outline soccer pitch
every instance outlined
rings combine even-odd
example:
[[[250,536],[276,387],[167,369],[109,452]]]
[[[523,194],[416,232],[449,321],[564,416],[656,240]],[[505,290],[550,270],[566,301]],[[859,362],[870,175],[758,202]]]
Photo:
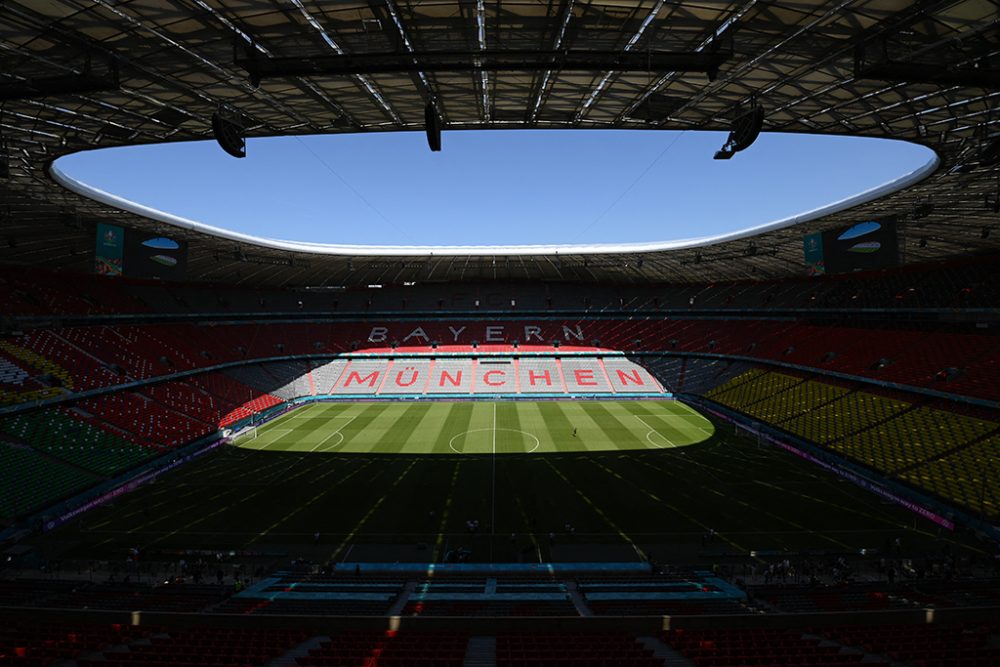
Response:
[[[481,455],[664,449],[687,446],[706,440],[714,434],[714,424],[688,406],[676,401],[591,401],[467,402],[311,403],[286,414],[238,438],[235,444],[244,448],[266,451],[329,453]]]

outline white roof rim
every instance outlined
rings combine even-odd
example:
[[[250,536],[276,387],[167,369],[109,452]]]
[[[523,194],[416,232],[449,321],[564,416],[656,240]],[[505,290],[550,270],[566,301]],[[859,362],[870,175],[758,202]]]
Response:
[[[742,230],[713,236],[661,242],[547,245],[463,246],[348,245],[315,243],[264,238],[217,227],[168,213],[112,194],[71,177],[59,168],[55,161],[48,166],[49,176],[61,186],[81,196],[118,209],[178,228],[211,235],[221,239],[277,250],[327,256],[368,257],[491,256],[621,255],[629,255],[701,248],[727,242],[750,238],[760,234],[802,224],[864,204],[907,188],[929,176],[941,165],[939,157],[935,151],[925,164],[897,178],[854,195],[806,212]]]

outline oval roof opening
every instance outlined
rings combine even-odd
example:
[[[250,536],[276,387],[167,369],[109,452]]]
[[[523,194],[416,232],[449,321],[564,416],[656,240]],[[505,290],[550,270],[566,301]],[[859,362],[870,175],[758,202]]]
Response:
[[[327,246],[431,247],[470,246],[482,251],[528,246],[558,249],[570,246],[654,250],[792,224],[908,186],[932,172],[939,160],[933,150],[908,142],[868,138],[793,134],[763,134],[752,147],[725,161],[711,159],[727,135],[717,132],[560,130],[444,132],[442,153],[429,152],[423,133],[413,132],[249,139],[246,160],[230,158],[212,141],[157,144],[86,151],[62,157],[52,166],[55,178],[71,189],[138,212],[242,240],[281,239],[308,251],[322,251]]]

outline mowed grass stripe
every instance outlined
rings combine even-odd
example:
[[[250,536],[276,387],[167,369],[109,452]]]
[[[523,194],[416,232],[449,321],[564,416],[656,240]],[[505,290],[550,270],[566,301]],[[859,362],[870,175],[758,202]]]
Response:
[[[552,447],[555,451],[563,451],[562,443],[566,440],[572,440],[571,433],[572,435],[573,426],[561,408],[559,402],[547,402],[538,404],[538,408],[550,435],[550,440]]]
[[[443,403],[433,403],[418,419],[411,432],[408,440],[404,443],[405,453],[432,453],[440,446],[442,440],[451,437],[445,429],[446,422],[453,404]]]
[[[629,419],[629,415],[614,415],[609,408],[609,404],[604,402],[594,402],[586,405],[586,409],[592,416],[596,424],[601,428],[607,441],[623,449],[635,449],[652,446],[645,438],[645,434],[637,430],[635,426],[641,426],[635,418]]]
[[[343,427],[340,431],[344,437],[343,443],[333,450],[337,452],[367,453],[371,451],[370,440],[380,433],[373,425],[377,420],[381,420],[386,410],[392,404],[368,403],[347,404],[351,407],[345,416],[354,416],[350,423]]]
[[[692,433],[692,429],[688,427],[682,427],[678,425],[683,419],[677,417],[677,413],[672,408],[664,408],[663,404],[655,403],[636,402],[628,407],[633,414],[642,418],[636,422],[644,423],[650,428],[660,434],[660,438],[665,439],[670,444],[662,443],[666,446],[683,446],[702,439],[706,435],[700,432]],[[653,439],[659,439],[654,434]]]
[[[249,443],[250,448],[275,451],[283,451],[307,449],[311,448],[315,443],[309,444],[309,436],[316,433],[316,442],[320,441],[328,427],[329,420],[327,406],[312,404],[304,409],[300,409],[287,414],[264,426],[259,428],[257,438]]]
[[[400,453],[412,439],[417,451],[422,451],[426,445],[429,450],[432,443],[423,436],[418,427],[427,417],[433,415],[435,404],[430,404],[430,408],[424,405],[413,403],[405,406],[401,412],[396,416],[391,425],[384,433],[380,441],[371,443],[368,451],[376,451],[380,453]],[[395,406],[388,404],[387,409]]]
[[[439,437],[433,444],[431,451],[438,454],[456,454],[449,444],[452,438],[468,430],[472,419],[472,403],[466,402],[443,404],[447,408],[447,412],[443,419]]]
[[[603,451],[616,448],[615,442],[608,440],[602,427],[595,420],[583,402],[558,402],[559,407],[571,427],[568,433],[557,435],[562,442],[564,451],[571,451],[580,448],[575,441],[578,441],[588,451]],[[576,438],[571,434],[574,428],[577,432]]]
[[[497,454],[513,454],[524,453],[535,447],[535,440],[522,432],[522,428],[520,420],[520,407],[516,402],[496,403],[497,413],[497,421],[496,425],[498,429],[509,429],[497,431]]]
[[[453,448],[456,452],[480,455],[493,454],[493,429],[494,407],[492,403],[472,402],[471,414],[468,426],[464,431],[448,435],[449,445],[449,452]]]
[[[236,444],[249,450],[314,453],[441,454],[491,455],[502,454],[633,450],[686,445],[706,440],[709,435],[692,422],[696,413],[683,404],[659,401],[608,401],[428,402],[328,403],[303,405],[301,418],[289,419],[287,414],[261,427],[257,440],[241,440]]]
[[[517,403],[518,419],[521,430],[532,434],[539,439],[540,444],[535,453],[541,453],[555,451],[552,434],[546,421],[539,408],[540,402],[521,402]]]

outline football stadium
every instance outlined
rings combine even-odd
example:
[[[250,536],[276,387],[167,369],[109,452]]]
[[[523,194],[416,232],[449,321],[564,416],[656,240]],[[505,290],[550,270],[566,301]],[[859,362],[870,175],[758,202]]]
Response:
[[[27,667],[223,666],[458,667],[990,666],[1000,664],[1000,11],[993,0],[700,1],[632,0],[131,0],[10,0],[0,10],[0,664]],[[65,166],[77,155],[204,142],[235,165],[254,161],[246,143],[264,138],[418,136],[425,152],[445,155],[458,130],[610,136],[609,131],[722,133],[712,164],[738,164],[769,136],[789,137],[808,156],[809,137],[877,139],[923,148],[930,160],[887,183],[767,225],[721,181],[703,183],[704,198],[731,199],[747,214],[732,231],[708,234],[691,224],[677,241],[500,245],[465,245],[457,227],[441,246],[421,240],[369,245],[285,240],[282,219],[258,235],[194,220],[98,187]],[[365,191],[372,211],[411,175],[395,166]],[[451,195],[446,181],[421,197],[426,211]],[[848,177],[816,156],[813,165],[832,184]],[[567,212],[575,194],[554,188],[545,198]],[[496,199],[518,200],[526,184],[497,186]],[[303,210],[284,193],[289,218]]]

